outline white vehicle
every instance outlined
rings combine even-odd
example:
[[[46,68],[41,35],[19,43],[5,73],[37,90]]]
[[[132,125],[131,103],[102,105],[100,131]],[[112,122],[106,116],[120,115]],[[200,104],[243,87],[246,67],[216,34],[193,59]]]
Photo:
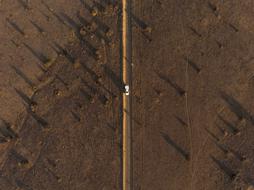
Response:
[[[127,95],[128,97],[129,93],[129,85],[125,85],[125,93],[124,91],[125,95]]]

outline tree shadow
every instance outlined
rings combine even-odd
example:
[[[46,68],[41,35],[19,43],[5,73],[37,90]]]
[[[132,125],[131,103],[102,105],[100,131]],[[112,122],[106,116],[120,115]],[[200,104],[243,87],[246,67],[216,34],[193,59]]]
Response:
[[[82,78],[81,77],[81,82],[86,86],[93,95],[99,94],[99,91],[95,86],[91,85]]]
[[[25,165],[29,163],[28,159],[26,159],[23,155],[19,154],[16,150],[12,149],[10,150],[10,154],[13,158],[14,157],[15,160],[18,160],[16,161],[22,165]]]
[[[71,111],[71,113],[74,119],[79,122],[81,121],[80,116],[78,116],[78,114],[73,111]]]
[[[229,152],[228,148],[224,145],[221,144],[217,141],[211,141],[217,146],[215,147],[219,148],[226,156]]]
[[[104,33],[108,33],[110,31],[110,27],[97,18],[95,16],[94,18],[93,16],[92,21],[95,22],[99,29],[100,30],[104,32]]]
[[[31,108],[25,105],[27,112],[30,116],[32,116],[33,119],[43,128],[47,128],[48,126],[48,122],[46,120],[39,116],[30,109]]]
[[[193,62],[193,61],[186,57],[184,57],[184,59],[187,63],[188,64],[198,73],[200,73],[201,69],[197,66],[197,64]]]
[[[23,5],[22,6],[25,10],[29,10],[30,9],[29,4],[30,3],[26,0],[19,0],[17,1],[21,4],[19,5]]]
[[[17,133],[13,130],[8,122],[1,118],[0,119],[0,133],[2,134],[3,138],[1,138],[1,141],[6,141],[6,139],[14,139],[18,138],[18,137]]]
[[[66,14],[62,12],[61,11],[60,16],[64,22],[66,22],[69,26],[71,28],[75,31],[79,31],[80,27],[81,29],[81,24],[80,24],[75,21],[70,17]]]
[[[177,83],[176,85],[176,81],[175,83],[169,76],[166,76],[160,73],[156,72],[157,76],[162,80],[166,82],[176,91],[178,95],[183,96],[184,96],[186,92],[185,91],[185,90],[181,88]]]
[[[243,119],[243,118],[249,121],[253,124],[254,124],[254,119],[252,115],[239,103],[236,99],[230,96],[224,92],[221,92],[221,96],[222,98],[227,104],[229,108],[239,119]]]
[[[192,33],[200,38],[203,36],[193,27],[191,26],[188,27]]]
[[[95,8],[100,12],[105,12],[106,8],[105,5],[104,5],[98,1],[93,0],[93,7]]]
[[[161,134],[163,138],[167,143],[168,144],[172,146],[184,159],[188,161],[190,158],[190,157],[189,153],[184,150],[178,145],[166,134],[161,132]]]
[[[208,8],[211,9],[211,10],[215,16],[218,16],[218,11],[217,13],[218,10],[216,5],[211,3],[212,2],[208,2]]]
[[[233,24],[229,23],[228,26],[235,32],[239,32],[239,29],[235,26]]]
[[[183,119],[176,115],[174,115],[175,119],[183,126],[187,126],[187,124]]]
[[[69,89],[69,84],[62,79],[57,72],[55,75],[55,78],[61,82],[65,87],[68,91]]]
[[[30,20],[31,24],[36,28],[39,33],[44,34],[45,34],[45,30],[35,22]]]
[[[80,62],[82,67],[84,70],[84,71],[88,73],[94,82],[99,83],[99,79],[100,77],[90,68],[83,62]]]
[[[95,60],[97,61],[99,59],[99,55],[97,54],[97,50],[92,44],[82,37],[79,37],[81,46],[85,49],[88,54],[89,55]]]
[[[26,184],[22,181],[18,179],[16,179],[15,182],[18,187],[19,188],[23,190],[33,190],[33,188],[32,188],[28,185]]]
[[[81,79],[81,80],[85,86],[89,89],[89,93],[90,92],[95,96],[97,96],[100,102],[104,105],[106,105],[109,100],[108,99],[99,89],[100,88],[97,88],[89,84],[85,80]]]
[[[140,28],[141,28],[141,32],[142,34],[145,38],[147,40],[150,42],[152,41],[151,37],[147,34],[147,32],[151,32],[151,28],[142,20],[136,16],[132,13],[131,12],[131,17],[135,24]]]
[[[215,124],[215,127],[219,130],[222,135],[225,135],[225,129],[224,129],[220,126],[217,124]]]
[[[84,89],[80,89],[81,94],[83,95],[88,102],[92,103],[94,100],[94,98]]]
[[[211,137],[217,141],[219,141],[219,139],[216,135],[206,128],[205,129],[205,130]]]
[[[50,12],[51,12],[52,15],[62,24],[68,27],[69,27],[59,15],[52,10],[54,9],[50,8],[50,7],[45,1],[41,1],[42,5]],[[42,12],[43,15],[47,18],[49,18],[49,16],[48,16]]]
[[[35,85],[22,71],[13,65],[11,65],[11,67],[16,73],[17,74],[31,87],[33,88]]]
[[[98,60],[97,49],[81,35],[80,34],[80,28],[82,27],[81,24],[80,24],[76,22],[70,17],[66,14],[65,13],[61,13],[61,16],[65,22],[67,22],[69,27],[72,28],[76,36],[79,40],[80,41],[80,45],[86,50],[86,52],[96,60]]]
[[[80,0],[81,3],[85,8],[86,9],[91,13],[93,10],[92,6],[91,6],[88,4],[87,4],[85,0]]]
[[[126,114],[130,116],[130,120],[137,124],[137,125],[141,125],[141,123],[142,122],[138,121],[138,119],[134,118],[133,115],[134,114],[132,114],[125,109],[121,110],[126,113]]]
[[[114,132],[116,131],[116,126],[112,124],[108,123],[105,125]]]
[[[222,116],[218,115],[218,117],[228,129],[230,132],[231,133],[234,135],[240,132],[239,131],[232,123],[231,123],[223,118]]]
[[[31,52],[33,56],[35,56],[42,64],[43,62],[43,65],[47,63],[49,60],[49,58],[47,57],[42,53],[36,51],[31,47],[25,43],[23,43],[26,48],[27,49]]]
[[[38,104],[37,103],[30,99],[32,98],[29,97],[24,93],[20,90],[15,88],[14,89],[19,96],[23,101],[25,103],[29,106],[34,105]]]
[[[54,46],[52,47],[57,54],[59,55],[59,54],[64,56],[70,63],[74,64],[76,59],[75,58],[70,52],[61,46],[56,42],[53,42]]]
[[[115,85],[120,91],[120,92],[124,92],[125,90],[125,85],[121,78],[114,73],[110,67],[106,65],[102,65],[103,68],[105,73],[106,73],[106,74],[112,81]]]
[[[147,24],[142,20],[136,16],[132,13],[131,12],[131,17],[135,24],[136,22],[137,26],[139,26],[142,30],[146,30],[148,28],[148,24]]]
[[[0,136],[0,144],[3,144],[8,142],[8,140],[4,137]]]
[[[116,95],[103,85],[99,80],[99,76],[92,70],[85,65],[84,66],[84,70],[89,73],[94,82],[103,90],[109,94],[113,99],[114,97],[115,99]],[[93,86],[89,84],[82,78],[81,77],[81,82],[91,90],[94,94],[99,93],[99,89],[97,89]]]
[[[77,14],[77,17],[82,24],[83,25],[82,28],[88,33],[94,34],[99,40],[103,41],[107,44],[109,44],[111,40],[106,35],[109,30],[110,30],[108,26],[100,21],[96,17],[95,19],[94,17],[92,22],[94,22],[96,26],[94,29],[91,29],[91,23],[90,23],[83,17],[79,14]]]
[[[221,161],[215,158],[214,156],[210,155],[210,157],[214,163],[218,166],[221,171],[232,180],[234,180],[237,175],[237,173],[235,172],[224,163]]]
[[[6,19],[9,24],[19,33],[24,36],[25,34],[23,30],[13,21],[12,21],[8,18]]]

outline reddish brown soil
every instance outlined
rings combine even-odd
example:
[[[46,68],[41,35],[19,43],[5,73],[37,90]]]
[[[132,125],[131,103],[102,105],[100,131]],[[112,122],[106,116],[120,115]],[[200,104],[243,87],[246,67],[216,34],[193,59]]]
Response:
[[[0,189],[43,189],[47,190],[66,189],[80,190],[87,189],[120,189],[120,162],[121,158],[120,151],[120,113],[119,68],[119,19],[119,6],[117,2],[99,4],[95,5],[86,1],[35,1],[29,2],[21,1],[1,1],[1,37],[2,41],[1,50],[1,72],[2,76],[1,85],[1,133],[1,168]]]
[[[218,0],[204,1],[197,0],[181,1],[170,0],[166,1],[160,0],[150,0],[133,2],[133,15],[140,20],[134,21],[133,40],[134,86],[133,92],[134,132],[134,189],[157,190],[204,190],[247,189],[253,182],[253,137],[254,133],[253,122],[254,111],[253,106],[254,91],[253,80],[253,41],[254,37],[253,12],[253,1],[222,1]]]
[[[0,85],[0,190],[20,189],[49,190],[116,190],[121,189],[121,87],[121,1],[55,0],[1,0],[0,5],[0,74],[1,78]],[[133,78],[132,100],[133,106],[133,189],[142,190],[250,190],[254,182],[253,164],[254,150],[253,66],[254,46],[253,2],[249,0],[242,1],[216,0],[205,1],[197,0],[137,0],[132,2],[132,10]]]

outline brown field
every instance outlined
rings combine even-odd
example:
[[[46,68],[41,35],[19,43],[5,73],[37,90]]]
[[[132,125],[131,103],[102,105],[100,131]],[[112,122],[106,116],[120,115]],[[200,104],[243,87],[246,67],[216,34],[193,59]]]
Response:
[[[126,61],[132,68],[130,97],[132,137],[128,140],[132,143],[130,172],[131,176],[131,190],[254,190],[254,18],[254,0],[132,0],[129,15],[131,19],[130,29],[132,33],[123,41],[122,4],[123,0],[0,0],[0,99],[0,190],[121,190],[123,185],[123,131],[124,109],[123,88],[125,83],[123,47],[127,40],[132,45],[129,54],[131,61]]]

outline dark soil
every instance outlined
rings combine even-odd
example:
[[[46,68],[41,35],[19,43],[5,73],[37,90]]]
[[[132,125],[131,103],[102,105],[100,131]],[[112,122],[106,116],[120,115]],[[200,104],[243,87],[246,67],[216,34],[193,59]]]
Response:
[[[107,3],[95,4],[83,1],[30,1],[19,1],[2,1],[1,8],[1,27],[3,42],[1,46],[1,71],[2,75],[1,86],[1,115],[2,121],[0,130],[1,134],[1,169],[0,188],[5,190],[20,189],[70,190],[99,189],[107,190],[120,189],[120,163],[121,157],[120,150],[121,146],[120,133],[120,92],[118,84],[120,80],[119,53],[119,7],[118,3],[112,1]]]
[[[213,0],[209,1],[193,0],[137,0],[132,2],[132,32],[133,76],[132,80],[133,142],[133,190],[251,190],[254,183],[254,101],[253,63],[254,59],[254,2],[247,0]],[[0,77],[0,190],[29,189],[40,190],[121,190],[121,116],[122,112],[121,51],[121,0],[111,0],[97,1],[79,0],[1,0],[0,5]]]
[[[133,15],[138,19],[133,19],[133,53],[134,87],[133,92],[134,132],[134,189],[157,190],[206,190],[247,189],[253,182],[253,137],[254,133],[253,122],[254,109],[253,104],[254,93],[253,73],[254,27],[252,19],[253,15],[253,1],[222,1],[218,0],[208,1],[192,0],[186,1],[164,0],[150,0],[133,2]]]

